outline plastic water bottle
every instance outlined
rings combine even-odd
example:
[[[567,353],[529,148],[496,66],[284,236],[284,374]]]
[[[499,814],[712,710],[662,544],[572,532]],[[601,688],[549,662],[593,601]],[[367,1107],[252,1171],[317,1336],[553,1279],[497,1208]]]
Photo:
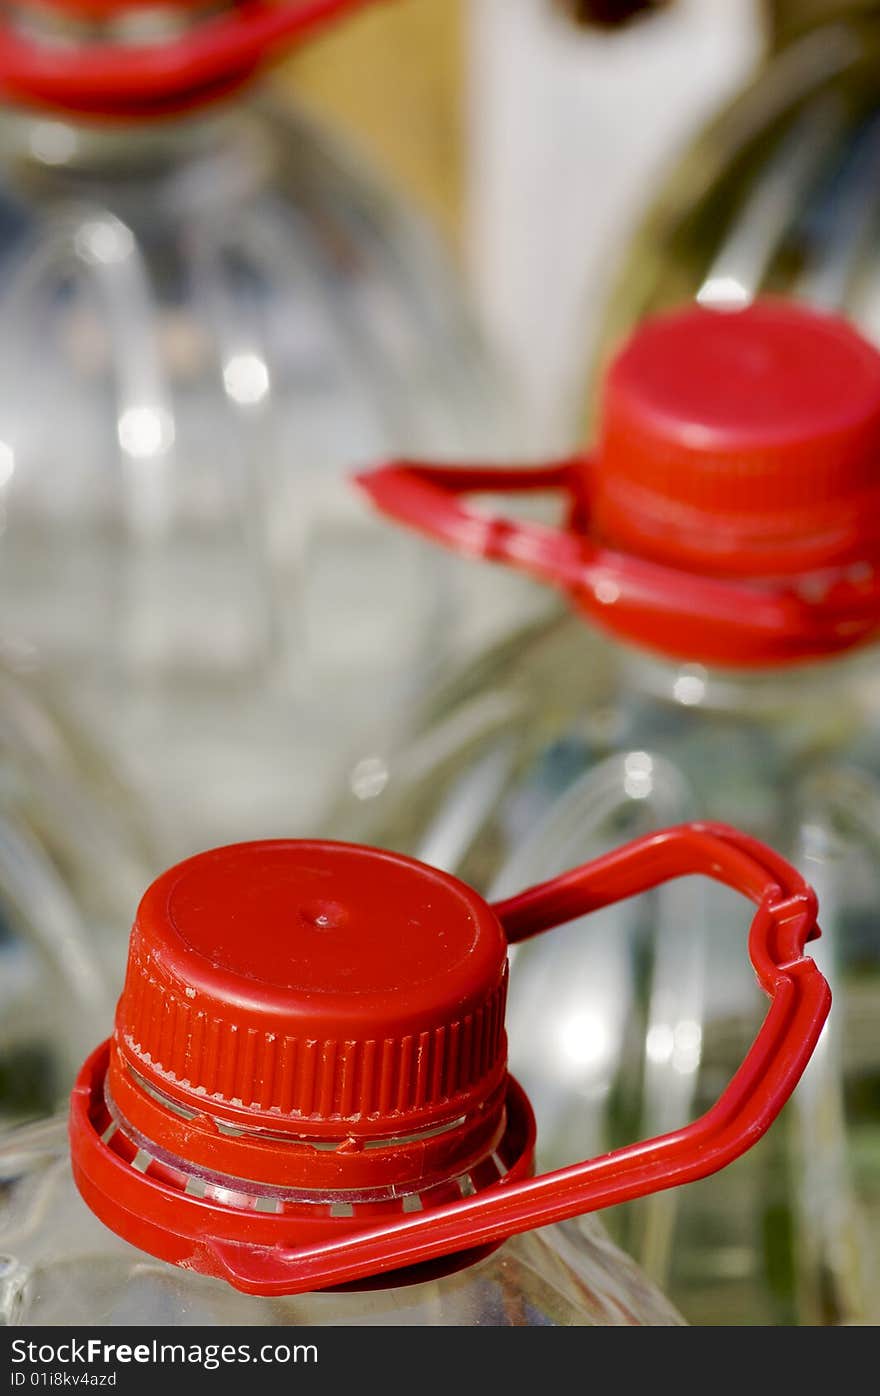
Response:
[[[62,1120],[12,1134],[0,1148],[3,1319],[10,1324],[673,1324],[677,1313],[587,1213],[613,1203],[704,1176],[751,1147],[790,1095],[820,1034],[830,1002],[828,986],[803,947],[816,933],[816,897],[799,875],[768,849],[724,826],[693,825],[663,831],[494,907],[456,878],[402,856],[350,844],[290,840],[234,845],[198,855],[162,874],[139,903],[113,1036],[88,1056],[73,1092],[69,1126]],[[758,903],[749,939],[752,962],[771,1001],[765,1024],[715,1109],[687,1127],[553,1175],[533,1176],[535,1121],[526,1094],[508,1073],[505,1016],[508,941],[523,940],[610,902],[694,873],[716,878]]]
[[[685,148],[657,185],[617,264],[599,336],[604,352],[646,314],[668,309],[691,297],[710,307],[742,307],[765,291],[799,298],[821,309],[844,314],[870,339],[880,341],[880,269],[873,230],[877,213],[877,165],[880,158],[880,103],[877,84],[880,7],[874,0],[824,0],[813,6],[794,0],[766,0],[767,20],[775,41],[760,69]]]
[[[131,798],[78,733],[72,733],[45,702],[34,679],[7,665],[0,666],[0,1123],[39,1116],[58,1107],[71,1088],[82,1057],[100,1025],[112,1023],[113,999],[111,988],[123,967],[131,903],[152,868],[149,843],[134,814]]]
[[[241,89],[265,62],[365,0],[299,0],[214,7],[110,1],[86,16],[69,4],[21,1],[0,22],[0,510],[0,632],[57,672],[59,690],[145,795],[176,854],[226,838],[313,825],[338,761],[373,724],[391,720],[454,641],[456,579],[436,572],[427,552],[377,525],[342,482],[350,465],[401,448],[483,454],[499,445],[500,393],[449,269],[428,231],[355,157],[303,116]]]
[[[364,477],[363,484],[384,511],[453,547],[527,571],[567,593],[573,613],[513,639],[433,700],[411,745],[360,763],[352,772],[346,831],[423,856],[499,896],[632,834],[694,816],[728,820],[786,851],[817,885],[823,904],[823,964],[837,991],[836,1014],[785,1128],[716,1181],[651,1200],[618,1222],[628,1243],[692,1319],[714,1322],[860,1321],[875,1317],[880,1236],[880,1052],[873,1027],[880,1004],[878,667],[871,641],[880,629],[880,355],[845,322],[778,299],[728,314],[695,307],[645,323],[617,356],[606,379],[594,453],[510,479],[511,490],[549,490],[564,500],[567,521],[558,530],[478,511],[458,499],[460,482],[441,467],[391,466]],[[514,961],[510,1016],[511,1060],[535,1100],[546,1159],[555,1164],[618,1144],[634,1126],[669,1128],[727,1081],[757,1007],[754,986],[734,961],[727,900],[694,885],[663,892],[649,918],[628,907],[601,914],[586,945],[579,928],[524,948]],[[481,471],[473,471],[464,488],[482,488]]]

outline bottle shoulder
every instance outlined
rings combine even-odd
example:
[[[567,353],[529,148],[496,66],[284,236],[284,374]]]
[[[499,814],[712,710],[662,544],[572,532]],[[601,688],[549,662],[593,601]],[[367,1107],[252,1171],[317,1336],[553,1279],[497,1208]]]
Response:
[[[604,808],[617,800],[620,810],[651,806],[661,823],[696,817],[721,819],[778,841],[778,800],[818,766],[831,765],[850,753],[862,765],[877,742],[876,723],[868,718],[878,665],[872,651],[845,660],[770,672],[725,673],[694,664],[661,661],[622,647],[569,614],[548,616],[509,637],[440,686],[420,712],[408,739],[352,769],[335,826],[350,836],[398,848],[455,870],[480,888],[492,887],[497,852],[517,847],[555,805],[561,818],[580,783],[601,767],[589,786]],[[481,851],[478,865],[469,856],[470,849]]]

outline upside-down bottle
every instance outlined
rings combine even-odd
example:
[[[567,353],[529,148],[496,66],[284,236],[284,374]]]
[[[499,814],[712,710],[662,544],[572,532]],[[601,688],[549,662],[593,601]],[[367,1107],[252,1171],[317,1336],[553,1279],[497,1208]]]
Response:
[[[61,1120],[14,1133],[0,1149],[3,1319],[10,1324],[323,1324],[588,1325],[677,1323],[676,1311],[586,1213],[647,1191],[684,1184],[730,1162],[766,1130],[796,1084],[819,1037],[830,1003],[829,987],[803,946],[816,934],[816,897],[796,872],[768,849],[724,826],[689,825],[663,831],[493,907],[458,879],[405,857],[352,844],[284,840],[235,845],[194,856],[160,876],[139,904],[113,1037],[88,1056],[73,1092],[69,1122]],[[533,1176],[534,1118],[525,1092],[507,1072],[505,1021],[508,945],[620,898],[693,873],[717,878],[758,904],[748,942],[752,964],[771,1002],[765,1022],[730,1085],[705,1117],[686,1127],[552,1175]]]
[[[575,613],[512,640],[434,700],[414,741],[357,765],[339,830],[427,858],[497,896],[599,850],[622,835],[697,815],[732,822],[787,852],[817,885],[823,904],[823,964],[838,990],[836,1015],[784,1128],[727,1173],[693,1189],[652,1198],[620,1222],[628,1245],[663,1282],[688,1318],[718,1322],[858,1321],[877,1316],[880,1233],[880,1046],[873,1025],[880,1010],[880,744],[877,652],[867,645],[880,631],[880,355],[843,320],[770,299],[730,314],[694,307],[643,324],[607,374],[595,454],[510,478],[511,489],[555,490],[568,503],[568,522],[558,530],[482,513],[457,499],[462,482],[441,468],[392,465],[361,478],[382,510],[454,547],[523,569],[565,591]],[[625,907],[602,913],[585,940],[577,929],[524,948],[514,957],[509,1021],[512,1063],[535,1101],[544,1158],[555,1164],[614,1145],[634,1127],[665,1127],[705,1101],[731,1073],[740,1040],[751,1031],[755,988],[731,958],[730,909],[722,895],[693,886],[660,892],[652,918]],[[708,977],[705,965],[714,954],[726,968]],[[479,490],[483,477],[476,469],[464,486]]]
[[[152,867],[148,839],[138,825],[131,798],[104,767],[80,734],[72,734],[47,705],[33,680],[10,665],[0,665],[0,1123],[43,1115],[57,1108],[69,1092],[83,1054],[100,1023],[112,1023],[113,1000],[110,987],[124,962],[125,935],[132,899]]]
[[[398,544],[343,487],[343,471],[389,450],[491,451],[503,420],[490,367],[446,263],[425,227],[347,151],[296,111],[241,91],[263,64],[367,0],[288,0],[205,6],[190,0],[22,0],[5,7],[0,26],[0,562],[0,633],[34,649],[78,712],[158,810],[169,846],[181,851],[252,831],[309,827],[347,740],[394,710],[429,663],[439,661],[457,584],[437,577],[426,551]]]

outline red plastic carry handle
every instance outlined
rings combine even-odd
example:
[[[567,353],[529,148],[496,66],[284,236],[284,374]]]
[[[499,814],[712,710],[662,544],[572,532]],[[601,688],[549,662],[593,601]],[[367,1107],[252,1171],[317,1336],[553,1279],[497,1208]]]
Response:
[[[880,630],[880,579],[871,568],[862,575],[842,571],[811,578],[809,590],[788,582],[746,583],[704,576],[616,550],[590,535],[590,459],[576,457],[550,465],[519,469],[443,466],[400,461],[357,475],[357,482],[381,512],[458,552],[503,563],[566,591],[577,608],[619,635],[668,654],[730,665],[756,666],[801,660],[852,647]],[[568,504],[568,524],[562,529],[491,514],[464,504],[459,496],[477,491],[500,493],[562,492]]]
[[[747,1057],[714,1107],[693,1123],[672,1133],[540,1176],[501,1181],[478,1195],[311,1246],[259,1248],[233,1242],[208,1243],[220,1271],[237,1287],[257,1294],[274,1295],[338,1285],[499,1241],[512,1234],[559,1221],[704,1177],[731,1162],[761,1137],[790,1096],[815,1047],[830,1007],[830,988],[814,962],[803,954],[805,944],[818,935],[816,894],[787,862],[754,840],[719,824],[693,824],[676,827],[635,841],[602,858],[494,906],[511,942],[523,940],[544,930],[677,877],[702,873],[739,891],[758,904],[749,939],[749,953],[759,982],[773,1002]]]
[[[72,47],[44,44],[16,30],[7,19],[0,23],[0,93],[4,98],[97,116],[131,117],[153,115],[212,99],[249,78],[258,67],[281,51],[310,38],[322,26],[375,0],[246,0],[219,14],[199,17],[185,33],[161,43],[139,45],[94,42]]]

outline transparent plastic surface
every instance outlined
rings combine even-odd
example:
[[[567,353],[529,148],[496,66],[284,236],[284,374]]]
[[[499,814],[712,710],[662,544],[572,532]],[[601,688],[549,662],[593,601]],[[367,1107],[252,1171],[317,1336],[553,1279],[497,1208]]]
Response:
[[[68,1158],[66,1120],[57,1119],[10,1134],[0,1149],[3,1208],[0,1217],[0,1322],[16,1325],[324,1325],[579,1326],[676,1325],[682,1319],[649,1280],[608,1238],[600,1222],[593,1217],[513,1238],[486,1258],[441,1277],[356,1292],[328,1292],[278,1299],[255,1298],[237,1292],[222,1281],[204,1278],[147,1256],[114,1235],[87,1208],[74,1187]]]
[[[877,256],[876,224],[880,212],[876,174],[880,150],[880,105],[877,98],[880,67],[880,13],[874,5],[842,4],[808,15],[803,30],[771,57],[757,77],[708,127],[665,174],[650,202],[649,211],[624,252],[616,271],[604,327],[606,350],[643,316],[696,297],[706,305],[741,307],[761,292],[800,297],[823,308],[847,314],[869,339],[880,339],[880,263]]]
[[[342,759],[372,729],[400,720],[408,700],[457,644],[456,606],[464,572],[373,518],[347,482],[352,468],[402,451],[440,452],[453,458],[506,449],[510,419],[446,261],[420,221],[302,116],[257,100],[134,127],[74,124],[47,116],[4,113],[0,132],[0,456],[0,632],[37,655],[94,736],[109,747],[161,817],[169,857],[236,836],[309,831]]]
[[[134,906],[152,865],[147,840],[132,814],[130,800],[79,735],[73,736],[44,703],[33,681],[0,667],[0,1122],[40,1115],[53,1108],[69,1089],[84,1054],[101,1028],[112,1024],[113,999],[110,987],[121,976],[127,934]]]
[[[398,848],[452,871],[491,896],[503,897],[654,828],[693,818],[717,819],[744,829],[790,857],[817,887],[823,936],[814,952],[836,995],[831,1020],[804,1080],[778,1123],[753,1151],[717,1176],[618,1210],[611,1218],[614,1232],[693,1321],[715,1323],[876,1322],[880,1252],[880,1044],[873,1026],[880,1011],[880,784],[880,731],[872,732],[880,671],[875,654],[773,674],[713,674],[698,665],[670,666],[613,646],[572,617],[541,624],[502,645],[479,666],[432,700],[414,741],[353,768],[347,807],[333,824],[347,835]],[[539,1164],[557,1167],[684,1124],[710,1107],[741,1062],[766,1009],[746,951],[750,908],[729,890],[688,878],[514,949],[508,1017],[511,1065],[537,1110]]]

